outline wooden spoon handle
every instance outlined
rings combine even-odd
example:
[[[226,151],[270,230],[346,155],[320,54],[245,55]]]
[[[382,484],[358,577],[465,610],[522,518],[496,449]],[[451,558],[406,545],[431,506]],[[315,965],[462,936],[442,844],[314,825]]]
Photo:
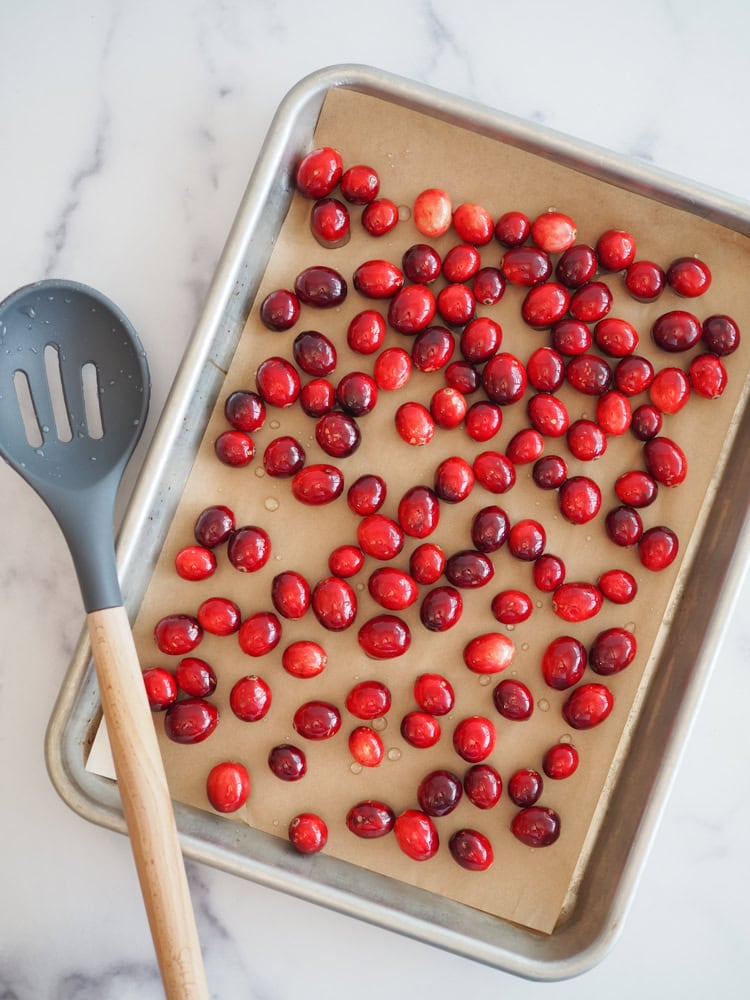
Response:
[[[168,1000],[208,1000],[209,995],[182,854],[164,768],[127,615],[122,606],[90,612],[87,621],[102,703],[123,809],[165,992]]]

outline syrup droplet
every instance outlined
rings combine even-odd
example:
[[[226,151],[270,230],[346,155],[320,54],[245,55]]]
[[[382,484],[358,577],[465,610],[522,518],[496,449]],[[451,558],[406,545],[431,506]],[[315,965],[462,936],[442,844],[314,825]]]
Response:
[[[272,429],[276,430],[280,428],[280,422],[276,419],[274,419],[269,422],[269,427]]]
[[[529,648],[529,643],[527,642],[523,642],[520,647],[522,651],[527,651]]]
[[[386,729],[388,725],[388,721],[386,717],[382,716],[375,718],[372,722],[372,728],[377,731],[382,733]]]
[[[389,760],[394,761],[400,760],[402,755],[400,749],[396,748],[392,748],[387,751],[387,756]]]
[[[478,683],[482,686],[486,686],[490,684],[492,679],[490,675],[484,674],[479,676]]]
[[[265,476],[265,470],[264,468],[260,466],[256,466],[255,471],[255,473],[256,477],[261,478]]]
[[[265,499],[264,504],[265,509],[269,511],[275,511],[279,509],[280,503],[278,499],[274,497],[269,497]]]
[[[361,764],[355,761],[350,764],[350,771],[354,774],[358,774],[362,772],[363,768]]]
[[[570,734],[564,732],[559,738],[559,743],[564,744],[572,744],[572,738]]]
[[[548,711],[550,707],[550,704],[548,700],[544,698],[540,698],[538,702],[538,706],[541,711]]]

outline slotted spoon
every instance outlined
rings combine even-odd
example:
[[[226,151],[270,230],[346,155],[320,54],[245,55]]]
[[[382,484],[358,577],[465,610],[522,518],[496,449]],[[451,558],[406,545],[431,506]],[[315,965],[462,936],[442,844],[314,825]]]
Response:
[[[146,356],[129,321],[114,304],[91,287],[66,280],[48,280],[22,287],[0,302],[0,454],[38,493],[58,521],[70,549],[82,593],[98,683],[124,813],[164,988],[169,1000],[197,1000],[208,996],[197,931],[170,796],[127,614],[123,607],[115,557],[113,526],[115,501],[122,474],[141,434],[148,408],[150,383]]]

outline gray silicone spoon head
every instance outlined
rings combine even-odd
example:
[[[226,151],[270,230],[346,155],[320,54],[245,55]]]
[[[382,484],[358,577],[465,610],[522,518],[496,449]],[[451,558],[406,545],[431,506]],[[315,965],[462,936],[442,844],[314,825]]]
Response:
[[[142,432],[149,405],[150,385],[146,356],[134,329],[122,312],[97,290],[76,282],[52,279],[21,287],[0,303],[0,454],[40,494],[62,528],[72,555],[87,612],[122,604],[114,553],[113,521],[116,495],[123,472]]]

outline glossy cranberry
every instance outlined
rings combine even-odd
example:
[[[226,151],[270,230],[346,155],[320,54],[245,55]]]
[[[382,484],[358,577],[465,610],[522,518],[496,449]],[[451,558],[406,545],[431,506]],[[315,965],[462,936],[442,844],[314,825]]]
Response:
[[[381,313],[372,309],[367,309],[356,314],[350,321],[347,328],[347,344],[351,350],[361,354],[367,355],[375,353],[382,345],[387,329],[385,320]]]
[[[594,421],[583,418],[573,422],[567,430],[566,439],[568,448],[573,456],[582,461],[592,461],[598,459],[605,453],[607,446],[607,437],[599,424]]]
[[[620,358],[633,354],[639,343],[639,334],[632,324],[619,317],[606,317],[595,324],[594,339],[596,344],[602,352],[611,357]]]
[[[168,738],[174,742],[181,744],[194,744],[205,741],[216,729],[219,719],[219,712],[215,705],[203,699],[197,698],[187,698],[176,701],[167,708],[164,717],[164,729]]]
[[[620,360],[616,367],[614,375],[615,388],[627,396],[634,396],[648,389],[654,377],[654,367],[647,358],[636,355],[631,355]]]
[[[495,237],[499,242],[508,247],[514,247],[522,245],[530,235],[531,225],[530,219],[523,213],[519,211],[509,211],[499,217],[495,225]]]
[[[224,814],[235,812],[245,804],[249,796],[250,790],[250,777],[244,765],[236,761],[223,761],[213,766],[209,772],[206,781],[206,794],[209,802],[216,811]]]
[[[558,496],[559,509],[565,518],[573,524],[585,524],[592,520],[597,514],[601,506],[601,490],[594,480],[584,476],[573,476],[566,480],[559,489]]]
[[[196,616],[200,625],[206,633],[221,636],[231,635],[239,629],[241,615],[240,610],[236,603],[229,598],[221,597],[212,597],[202,601],[197,610]]]
[[[317,676],[324,670],[327,664],[327,654],[321,645],[311,640],[298,640],[289,644],[282,653],[282,666],[287,673],[294,677],[305,679]]]
[[[394,295],[404,284],[404,274],[396,265],[387,260],[381,259],[374,259],[363,262],[353,271],[352,282],[358,292],[366,297],[376,299],[386,299]]]
[[[348,286],[346,281],[338,271],[324,265],[311,265],[300,272],[295,279],[294,290],[301,302],[314,307],[326,309],[333,308],[341,304],[346,298],[348,291]]]
[[[280,436],[270,441],[264,452],[263,459],[263,467],[268,475],[278,478],[289,478],[298,472],[305,465],[306,455],[304,449],[297,439],[291,436]]]
[[[587,730],[595,727],[605,721],[614,706],[614,699],[612,693],[605,685],[598,683],[587,683],[573,690],[562,707],[562,713],[565,720],[571,727],[577,730]]]
[[[386,391],[392,391],[402,388],[408,383],[412,370],[412,362],[410,354],[402,348],[394,347],[385,349],[376,359],[374,367],[374,378],[379,389]]]
[[[490,505],[480,509],[473,517],[471,525],[471,536],[474,547],[481,553],[487,553],[497,551],[507,539],[510,528],[510,521],[506,512],[496,505]]]
[[[325,378],[317,378],[311,380],[301,387],[299,398],[300,406],[304,413],[312,417],[319,417],[331,411],[335,404],[335,390],[333,384]]]
[[[551,326],[565,315],[570,303],[570,293],[565,286],[557,282],[547,281],[528,290],[521,305],[521,313],[524,320],[528,325],[536,329],[543,329]]]
[[[563,780],[569,777],[577,770],[580,760],[580,756],[576,748],[571,743],[559,743],[550,747],[543,756],[542,767],[545,775],[549,778],[555,780]]]
[[[582,678],[587,662],[587,650],[580,640],[572,636],[563,635],[555,638],[549,643],[543,654],[541,664],[542,675],[547,685],[556,690],[564,690],[573,686]]]
[[[296,294],[288,289],[277,289],[267,294],[260,306],[260,318],[264,325],[269,329],[280,332],[290,329],[298,320],[300,313],[300,303]]]
[[[501,352],[490,359],[485,366],[482,375],[482,385],[489,398],[500,405],[506,405],[516,402],[523,397],[527,384],[527,377],[525,368],[522,362],[515,356],[506,352]]]
[[[647,260],[635,261],[628,266],[625,277],[625,285],[630,295],[641,301],[654,301],[664,289],[666,278],[664,270],[656,263]]]
[[[391,659],[404,655],[408,650],[411,644],[411,634],[407,623],[397,616],[389,614],[381,614],[370,619],[361,626],[358,633],[358,641],[361,648],[369,657],[376,659]]]
[[[266,416],[266,406],[258,394],[250,390],[238,390],[229,394],[224,404],[224,414],[229,423],[236,429],[250,433],[256,431],[262,427]]]
[[[516,482],[516,472],[513,462],[504,454],[494,451],[485,451],[476,456],[472,464],[472,468],[476,481],[485,489],[492,493],[503,494],[510,490]]]
[[[534,703],[533,696],[527,685],[515,678],[508,678],[498,682],[493,691],[493,702],[499,714],[504,718],[515,721],[524,721],[531,717],[534,709]]]
[[[403,404],[397,409],[395,416],[395,427],[398,434],[407,444],[417,447],[427,445],[435,435],[435,422],[428,408],[419,402],[411,401]]]
[[[609,288],[604,282],[592,281],[576,290],[571,296],[569,308],[570,316],[576,321],[587,323],[596,323],[602,321],[610,311],[612,304],[612,294]]]
[[[515,465],[531,464],[540,458],[544,450],[544,439],[540,431],[533,427],[531,428],[523,428],[514,434],[508,443],[506,458]]]
[[[560,836],[561,824],[559,815],[550,808],[535,805],[523,809],[512,818],[511,825],[511,832],[520,842],[531,848],[538,848],[550,846],[556,842]]]
[[[463,783],[464,790],[469,801],[477,808],[485,810],[495,807],[501,796],[503,786],[501,777],[497,770],[487,763],[477,763],[468,768],[464,776]]]
[[[432,747],[439,741],[441,734],[441,728],[437,719],[430,713],[419,710],[414,710],[406,714],[401,720],[400,731],[402,737],[410,745],[419,749],[424,749]]]
[[[541,249],[523,246],[509,248],[503,256],[501,263],[501,270],[508,283],[524,287],[530,287],[542,284],[549,279],[552,273],[552,265],[549,255]]]
[[[621,502],[635,508],[641,508],[649,506],[655,500],[658,493],[658,485],[652,476],[639,470],[633,470],[622,474],[617,479],[614,485],[615,491]]]
[[[562,253],[574,245],[577,232],[576,224],[571,217],[561,212],[553,210],[548,210],[535,218],[531,225],[530,234],[532,239],[537,246],[548,253],[553,254]]]
[[[414,698],[420,709],[435,716],[442,716],[448,714],[454,706],[455,696],[453,688],[448,680],[443,675],[432,673],[423,673],[416,678],[413,687]]]
[[[431,488],[424,486],[414,486],[407,490],[399,502],[397,512],[398,523],[404,532],[411,537],[420,538],[428,537],[437,528],[440,513],[438,497]]]
[[[469,716],[459,721],[453,730],[453,745],[456,752],[461,758],[471,764],[482,762],[492,753],[496,740],[496,731],[492,721],[482,716]]]
[[[532,613],[533,607],[531,600],[528,595],[521,591],[512,589],[500,592],[492,599],[491,606],[492,613],[499,622],[506,625],[516,625],[528,619]]]
[[[464,663],[472,672],[482,675],[489,675],[501,672],[506,669],[512,663],[515,652],[514,644],[508,636],[500,633],[491,632],[479,635],[468,641],[464,647],[463,652]]]
[[[362,164],[355,164],[344,171],[340,180],[340,188],[342,195],[349,203],[357,205],[366,205],[377,197],[380,187],[380,179],[376,170],[368,165]]]
[[[685,480],[687,473],[687,459],[682,449],[672,439],[664,437],[654,437],[643,445],[643,452],[647,471],[657,483],[668,487],[677,486]]]
[[[610,229],[600,235],[595,247],[600,266],[609,271],[619,271],[627,268],[635,261],[636,245],[634,237],[626,231],[614,229]]]
[[[688,373],[692,389],[701,397],[707,399],[715,399],[722,395],[728,383],[728,373],[721,359],[714,354],[706,353],[693,358],[690,363]]]
[[[451,227],[453,208],[450,198],[444,190],[436,188],[429,188],[420,192],[415,198],[412,208],[412,216],[414,224],[419,232],[429,238],[442,236]]]
[[[471,829],[463,828],[454,832],[449,839],[449,850],[454,860],[463,868],[469,871],[486,871],[492,864],[494,860],[494,852],[490,841],[482,832]]]
[[[431,543],[423,543],[414,549],[409,558],[409,572],[417,583],[430,585],[436,582],[442,575],[445,567],[446,559],[445,554],[439,546]]]
[[[316,618],[323,627],[334,632],[342,631],[352,625],[357,613],[357,600],[354,590],[346,580],[333,576],[319,581],[312,590],[311,599],[311,606]]]
[[[376,767],[382,762],[385,752],[383,741],[379,734],[368,726],[358,726],[349,734],[348,747],[353,760],[364,767]]]
[[[431,398],[429,408],[436,425],[444,429],[456,429],[464,420],[468,410],[468,405],[465,397],[459,390],[446,386],[435,391]]]
[[[463,787],[460,779],[451,771],[444,769],[439,769],[426,774],[417,787],[417,801],[421,810],[429,816],[434,817],[440,817],[450,814],[457,806],[463,795]]]
[[[387,486],[385,480],[379,475],[368,473],[360,476],[351,484],[347,492],[347,503],[352,512],[362,517],[377,513],[384,504],[387,494]]]
[[[227,551],[228,559],[234,568],[242,572],[256,572],[266,565],[270,557],[271,551],[271,541],[267,532],[259,526],[248,525],[236,529],[230,536]]]
[[[626,604],[633,600],[637,591],[636,579],[627,571],[620,569],[613,569],[602,573],[597,582],[599,588],[606,599],[617,604]]]
[[[439,838],[437,830],[431,818],[420,810],[408,809],[396,817],[393,827],[393,831],[398,845],[402,852],[413,860],[422,862],[431,859],[437,852],[439,845]]]
[[[316,814],[308,812],[304,812],[293,817],[288,826],[288,835],[290,842],[297,852],[304,855],[316,854],[325,848],[328,838],[328,827],[322,818]]]
[[[259,366],[256,373],[256,385],[259,394],[266,404],[282,408],[290,406],[297,400],[301,386],[299,375],[293,365],[285,359],[280,357],[270,357],[263,361]]]
[[[368,680],[359,682],[352,687],[346,697],[346,708],[353,715],[361,720],[370,721],[385,716],[391,708],[391,692],[385,684],[377,680]]]
[[[540,457],[535,463],[532,470],[532,477],[535,484],[540,488],[546,490],[554,490],[559,488],[568,476],[568,470],[566,462],[561,456],[553,455]]]
[[[238,640],[240,647],[245,654],[255,657],[263,656],[275,648],[278,644],[281,638],[282,631],[280,622],[276,615],[271,612],[257,612],[244,619],[238,631]]]
[[[563,620],[570,623],[578,623],[592,618],[600,611],[604,596],[596,585],[583,582],[563,583],[554,593],[552,604],[553,611]]]
[[[729,315],[717,314],[708,317],[704,320],[702,328],[702,339],[705,346],[711,353],[723,357],[733,353],[739,346],[741,337],[738,325]]]
[[[362,569],[365,559],[364,553],[357,545],[345,544],[334,549],[329,556],[328,563],[329,569],[332,575],[347,578],[355,575]]]
[[[666,526],[655,526],[645,530],[638,544],[638,552],[641,563],[645,568],[655,572],[661,571],[671,565],[677,556],[679,548],[679,541],[675,532]]]
[[[393,230],[399,221],[399,212],[398,207],[391,199],[380,197],[371,201],[364,207],[361,217],[362,225],[371,236],[380,237],[385,235]]]
[[[467,323],[474,317],[476,309],[476,301],[472,290],[468,285],[461,283],[455,283],[446,286],[439,291],[436,300],[436,308],[443,321],[451,326],[460,327]]]
[[[494,574],[494,567],[490,559],[482,552],[473,549],[469,550],[463,550],[453,554],[447,559],[444,572],[449,583],[462,589],[472,589],[484,586],[491,580]]]
[[[460,619],[463,609],[463,601],[458,589],[448,586],[437,587],[425,594],[420,605],[420,619],[425,628],[434,632],[441,632],[446,631],[455,626]]]
[[[533,519],[525,518],[512,525],[508,537],[508,548],[512,555],[518,559],[531,562],[538,558],[543,552],[546,544],[546,534],[542,524]]]
[[[393,559],[402,550],[404,543],[404,532],[396,521],[382,514],[376,513],[365,517],[357,524],[357,540],[362,551],[374,558],[385,561]]]
[[[462,456],[450,456],[441,462],[435,470],[434,485],[434,491],[440,500],[450,503],[458,503],[464,501],[472,491],[475,480],[475,473],[473,468]]]
[[[643,404],[635,409],[632,414],[630,430],[639,441],[648,441],[660,434],[663,424],[663,415],[656,407],[649,404]]]
[[[310,506],[318,506],[332,502],[342,494],[344,486],[344,479],[342,473],[337,467],[324,463],[306,466],[293,476],[291,485],[292,493],[297,500]]]
[[[255,446],[253,440],[245,432],[232,429],[222,432],[217,436],[214,442],[214,451],[220,462],[230,467],[244,467],[252,461],[255,453]]]
[[[271,583],[271,598],[275,608],[282,617],[289,619],[300,619],[309,609],[311,591],[309,583],[302,574],[296,571],[289,570],[276,574]]]
[[[175,676],[172,672],[160,667],[151,667],[142,671],[143,680],[150,709],[156,712],[164,711],[177,699],[178,691]]]
[[[561,355],[569,356],[576,356],[585,354],[590,350],[593,340],[591,330],[585,323],[575,319],[565,318],[558,321],[550,329],[552,348]]]
[[[486,316],[481,316],[473,319],[464,327],[460,339],[460,350],[466,360],[472,363],[480,364],[490,359],[498,350],[502,341],[502,329],[499,323]]]
[[[432,325],[417,333],[414,339],[411,353],[414,366],[423,373],[434,373],[445,367],[453,356],[455,349],[455,341],[451,332],[444,327]]]
[[[612,436],[619,436],[625,433],[631,425],[632,419],[632,411],[629,399],[625,394],[615,390],[610,390],[597,399],[596,410],[596,422],[605,434]]]
[[[712,280],[711,270],[705,262],[693,257],[683,257],[673,260],[666,271],[666,281],[675,293],[684,297],[696,297],[705,293],[710,287]]]
[[[560,353],[549,347],[539,347],[530,355],[526,364],[528,383],[539,392],[549,393],[554,392],[563,384],[565,376],[565,363]]]
[[[563,560],[556,556],[544,553],[535,560],[533,566],[533,581],[537,589],[546,593],[551,593],[564,582],[566,574],[566,568]]]
[[[310,219],[310,225],[311,231],[316,240],[324,247],[331,248],[345,245],[350,237],[350,218],[349,211],[345,204],[336,198],[329,197],[317,199],[311,210]]]
[[[634,660],[637,650],[637,642],[634,634],[626,628],[612,627],[601,631],[595,638],[589,649],[589,666],[599,675],[607,676],[618,673],[628,667]]]
[[[298,334],[295,338],[292,346],[294,361],[299,368],[307,374],[316,377],[328,375],[335,369],[337,362],[337,352],[332,342],[322,333],[312,330],[307,330]]]
[[[461,240],[477,245],[484,245],[492,239],[494,232],[494,222],[490,214],[485,207],[479,204],[467,202],[458,205],[453,212],[452,219],[453,228]]]
[[[216,689],[218,683],[216,674],[211,666],[205,661],[196,657],[185,657],[178,664],[175,670],[175,677],[177,684],[182,691],[189,696],[203,698],[210,696]]]
[[[474,245],[467,243],[463,243],[454,246],[449,249],[443,258],[442,271],[444,279],[451,283],[465,283],[475,276],[481,265],[481,255]]]
[[[203,630],[198,621],[194,616],[186,614],[170,614],[161,618],[154,627],[154,636],[157,647],[161,652],[170,655],[185,655],[197,647],[203,638]]]
[[[471,287],[475,298],[479,304],[492,305],[500,301],[504,295],[506,284],[502,271],[498,267],[486,266],[480,268],[474,276]]]
[[[441,255],[431,246],[424,243],[418,243],[411,246],[404,252],[401,263],[404,274],[411,282],[422,284],[430,284],[440,276],[442,265]]]
[[[570,418],[567,408],[562,400],[554,394],[546,392],[540,392],[530,398],[527,405],[527,412],[533,428],[541,434],[548,437],[559,437],[565,434],[570,424]]]
[[[567,287],[573,289],[578,288],[594,278],[598,264],[596,254],[593,248],[585,244],[574,244],[566,249],[561,255],[555,267],[555,274],[558,280]]]
[[[328,702],[319,700],[311,700],[301,705],[294,713],[292,723],[296,732],[305,739],[313,741],[320,741],[332,738],[339,730],[342,722],[340,713],[336,706]]]
[[[186,580],[195,581],[206,579],[216,571],[217,561],[213,552],[204,546],[193,545],[185,547],[178,551],[175,557],[174,564],[177,575]]]
[[[636,544],[642,535],[643,525],[639,514],[635,509],[627,505],[622,505],[609,511],[605,519],[605,530],[609,539],[614,543],[623,547],[628,547]]]
[[[583,354],[574,357],[569,360],[566,370],[566,377],[569,384],[584,395],[599,396],[605,393],[611,386],[613,375],[610,365],[603,359],[595,355]]]
[[[295,172],[295,183],[298,191],[304,196],[311,199],[325,197],[331,193],[341,178],[343,171],[343,163],[341,155],[338,151],[328,146],[314,149],[303,156],[297,165]]]
[[[543,779],[537,771],[530,769],[519,769],[513,773],[508,782],[508,794],[512,802],[519,807],[526,808],[534,805],[540,797],[543,789]]]
[[[229,698],[230,707],[235,716],[243,721],[250,722],[258,721],[264,717],[270,709],[272,701],[271,689],[264,679],[256,675],[249,675],[239,679],[232,687]]]
[[[363,839],[375,839],[390,833],[394,825],[395,815],[392,809],[385,803],[374,800],[366,800],[351,807],[346,816],[346,825],[350,832]]]
[[[673,353],[688,351],[696,345],[701,338],[703,328],[699,319],[691,313],[683,310],[672,310],[661,315],[655,320],[651,328],[651,334],[655,343],[663,350]]]

